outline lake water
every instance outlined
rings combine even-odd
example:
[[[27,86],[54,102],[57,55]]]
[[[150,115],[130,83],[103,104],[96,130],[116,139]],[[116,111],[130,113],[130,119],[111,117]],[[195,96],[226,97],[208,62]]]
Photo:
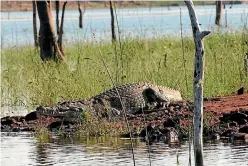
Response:
[[[146,8],[120,9],[116,10],[118,21],[118,26],[120,30],[120,35],[122,39],[139,38],[155,38],[167,36],[180,36],[180,7],[170,7],[170,11],[167,7],[155,7],[150,9]],[[83,23],[85,28],[81,29],[78,26],[78,10],[69,10],[65,12],[64,35],[64,40],[65,44],[80,42],[82,43],[94,40],[94,35],[96,40],[110,41],[111,37],[110,18],[110,13],[108,9],[100,9],[96,10],[86,10]],[[31,11],[25,12],[1,12],[1,48],[14,47],[22,45],[33,45],[33,38],[32,15]],[[234,5],[230,10],[230,5],[226,5],[226,9],[223,10],[222,23],[221,31],[231,31],[241,29],[247,24],[248,12],[247,5]],[[214,30],[218,27],[214,25],[215,15],[215,5],[211,6],[196,6],[196,10],[202,29],[207,30]],[[182,27],[184,35],[191,35],[191,27],[187,7],[181,7],[182,18]],[[52,16],[56,16],[54,12]]]
[[[1,133],[1,166],[10,165],[17,166],[40,165],[57,165],[62,166],[73,165],[77,166],[82,165],[86,166],[97,165],[107,166],[124,165],[133,165],[133,161],[130,143],[129,139],[108,138],[88,139],[68,137],[62,139],[55,134],[47,143],[41,143],[30,133]],[[134,139],[134,153],[136,165],[146,165],[167,166],[179,165],[182,166],[187,166],[189,162],[189,156],[188,143],[184,143],[179,146],[165,144],[162,142],[152,144],[149,148],[145,142],[142,142],[138,139]],[[204,162],[206,166],[248,166],[248,143],[237,144],[217,142],[215,143],[206,143],[204,146]],[[193,151],[192,152],[192,166],[194,162]]]

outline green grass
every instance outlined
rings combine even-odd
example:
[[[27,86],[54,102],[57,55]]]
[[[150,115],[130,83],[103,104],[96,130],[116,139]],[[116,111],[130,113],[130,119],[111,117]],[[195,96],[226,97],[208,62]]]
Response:
[[[32,108],[38,105],[48,105],[53,104],[59,101],[80,99],[90,97],[112,87],[112,85],[102,61],[97,44],[88,43],[88,44],[83,43],[65,47],[64,51],[67,59],[67,66],[52,62],[46,63],[42,63],[37,52],[31,47],[14,48],[2,50],[2,73],[1,75],[2,105],[16,105],[24,103],[27,106]],[[182,53],[181,39],[167,39],[127,40],[122,42],[122,52],[118,43],[116,48],[110,43],[99,43],[101,51],[114,80],[117,80],[118,84],[129,82],[147,81],[181,90],[182,94],[185,99],[192,99],[193,91],[194,45],[192,38],[184,38],[185,52],[185,69]],[[244,65],[243,59],[246,50],[242,33],[223,34],[213,34],[205,38],[204,44],[205,48],[206,64],[205,73],[204,96],[207,97],[219,95],[228,95],[242,86],[248,87],[248,79],[244,77],[243,71]],[[186,79],[188,83],[188,88],[186,85]],[[165,54],[167,56],[165,62]],[[185,77],[185,71],[187,76]]]

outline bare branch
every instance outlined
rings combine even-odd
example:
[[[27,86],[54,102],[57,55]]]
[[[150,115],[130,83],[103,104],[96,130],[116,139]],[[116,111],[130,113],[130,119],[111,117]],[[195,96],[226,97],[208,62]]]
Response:
[[[62,41],[63,31],[64,17],[65,8],[67,3],[67,2],[68,1],[64,2],[62,12],[61,21],[59,33],[58,42],[58,46],[61,52],[63,53]]]

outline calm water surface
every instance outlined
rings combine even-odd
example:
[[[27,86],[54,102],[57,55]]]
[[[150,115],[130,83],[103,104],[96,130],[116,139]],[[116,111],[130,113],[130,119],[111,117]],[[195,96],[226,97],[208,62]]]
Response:
[[[174,37],[180,36],[180,7],[176,6],[169,9],[166,7],[140,8],[118,9],[116,11],[118,19],[118,26],[120,30],[121,38],[125,39],[138,38],[145,38]],[[110,14],[108,9],[87,9],[84,15],[84,28],[80,29],[78,26],[78,10],[69,10],[65,12],[64,29],[64,40],[65,44],[75,43],[79,42],[82,43],[90,41],[96,40],[110,41],[111,37]],[[1,12],[1,48],[14,47],[22,45],[33,45],[33,37],[32,14],[31,10],[26,12]],[[220,28],[222,32],[231,31],[243,28],[247,23],[248,14],[247,5],[234,5],[230,10],[230,5],[226,5],[226,9],[223,9],[223,14],[221,22],[223,26],[221,27],[215,26],[215,5],[211,5],[207,6],[195,6],[199,21],[203,30],[209,30],[213,31]],[[191,26],[187,8],[184,5],[181,9],[183,35],[191,35]],[[55,18],[55,13],[52,14]]]
[[[108,166],[115,165],[133,165],[133,163],[130,142],[128,139],[106,138],[93,138],[89,139],[72,137],[68,136],[62,139],[58,136],[54,135],[46,142],[50,143],[41,143],[30,133],[1,133],[1,165],[25,166],[32,165],[80,165],[104,165]],[[217,142],[219,143],[207,143],[204,147],[204,153],[205,165],[212,166],[248,166],[248,143],[236,144]],[[188,165],[189,152],[188,151],[188,143],[183,143],[180,147],[176,146],[170,146],[162,142],[154,143],[149,147],[151,165],[159,165],[164,166],[181,165],[183,166]],[[135,159],[137,165],[149,165],[149,158],[148,147],[145,142],[142,142],[135,138],[134,143]],[[177,155],[179,156],[177,164]]]

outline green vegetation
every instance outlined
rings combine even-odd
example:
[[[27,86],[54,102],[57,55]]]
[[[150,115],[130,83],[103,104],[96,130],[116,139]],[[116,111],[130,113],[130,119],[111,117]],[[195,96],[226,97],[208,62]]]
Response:
[[[95,44],[91,43],[77,44],[65,47],[65,53],[67,60],[67,65],[57,64],[53,62],[43,63],[39,57],[39,53],[35,51],[33,47],[25,47],[2,50],[2,73],[1,77],[2,83],[1,87],[2,93],[2,104],[9,105],[23,104],[31,108],[40,105],[49,105],[60,101],[80,99],[90,97],[112,87],[112,85],[100,56],[100,49],[113,78],[118,84],[128,82],[147,81],[181,90],[184,98],[191,99],[193,94],[192,82],[193,78],[194,48],[192,37],[184,39],[185,53],[185,69],[182,51],[181,40],[177,39],[166,38],[162,39],[130,40],[123,41],[121,50],[118,43],[116,45],[109,43],[99,43],[99,47]],[[223,34],[219,33],[211,35],[205,39],[206,66],[205,71],[205,87],[204,91],[205,97],[230,94],[242,86],[248,87],[248,79],[244,77],[243,70],[244,63],[243,60],[246,49],[242,33]],[[188,83],[186,87],[186,79]]]

